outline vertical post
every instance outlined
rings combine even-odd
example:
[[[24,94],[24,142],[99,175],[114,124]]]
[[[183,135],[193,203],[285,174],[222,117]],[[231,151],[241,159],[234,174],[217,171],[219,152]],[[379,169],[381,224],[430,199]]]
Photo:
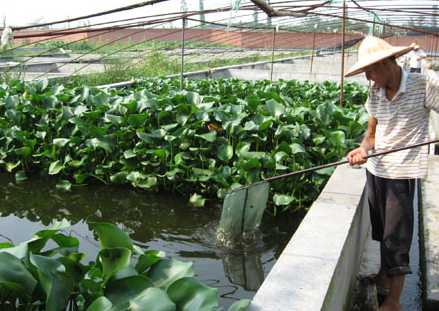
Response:
[[[313,63],[313,61],[315,50],[316,33],[316,29],[315,28],[313,35],[312,51],[311,55],[310,72],[311,73],[312,73]]]
[[[268,16],[267,19],[267,26],[270,27],[271,27],[272,23],[272,21],[271,16]],[[270,0],[267,0],[267,4],[270,5]]]
[[[202,21],[202,26],[201,28],[205,27],[204,26],[205,19],[204,4],[204,0],[199,0],[199,4],[200,18],[201,23]]]
[[[435,38],[435,43],[434,54],[433,52],[431,60],[433,61],[433,58],[434,60],[437,56],[436,54],[438,50],[438,41],[439,39],[436,35]]]
[[[426,33],[424,37],[425,39],[425,47],[424,49],[426,54],[427,52],[427,55],[430,49],[431,44],[430,40],[430,36],[427,34]]]
[[[274,63],[274,56],[275,48],[276,32],[276,27],[273,28],[272,46],[272,54],[271,67],[270,80],[273,81],[273,77]]]
[[[342,51],[341,56],[341,72],[340,91],[340,106],[343,106],[344,94],[344,69],[345,55],[344,46],[345,40],[346,22],[346,0],[344,0],[343,3],[343,10],[342,29],[342,40],[341,47]]]
[[[184,87],[184,59],[185,41],[185,33],[186,23],[186,19],[187,18],[183,17],[182,22],[182,41],[181,60],[181,77],[180,88],[183,89]]]

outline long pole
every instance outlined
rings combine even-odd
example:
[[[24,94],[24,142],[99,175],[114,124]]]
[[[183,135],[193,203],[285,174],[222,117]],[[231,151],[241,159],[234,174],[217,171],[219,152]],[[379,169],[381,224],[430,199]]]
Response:
[[[262,181],[272,181],[301,174],[318,170],[345,164],[350,162],[347,160],[342,160],[340,161],[321,165],[302,170],[271,177],[265,179]],[[368,159],[393,153],[405,150],[416,148],[427,145],[438,143],[439,139],[429,141],[425,142],[397,148],[383,151],[374,153],[363,158]],[[241,189],[240,187],[235,189]],[[245,187],[252,186],[250,185]]]
[[[281,179],[285,178],[299,175],[323,169],[337,166],[349,163],[348,159],[335,162],[321,165],[301,170],[288,173],[267,178],[249,185],[244,186],[233,189],[228,193],[231,193],[252,187],[254,185],[266,182],[270,182]],[[362,159],[368,159],[393,153],[405,150],[416,148],[427,145],[439,143],[439,139],[436,139],[425,142],[397,148],[374,153],[366,156]]]
[[[275,45],[276,35],[276,27],[274,27],[273,30],[272,47],[272,52],[271,67],[270,80],[273,81],[274,62],[274,60]]]
[[[180,88],[183,89],[184,87],[184,59],[185,41],[185,33],[186,19],[187,18],[183,17],[182,22],[182,41],[181,60],[181,75]]]
[[[345,57],[345,52],[344,48],[345,42],[346,20],[346,0],[344,0],[343,3],[343,9],[342,30],[342,34],[341,51],[342,49],[341,58],[341,71],[340,92],[340,106],[343,106],[344,96],[344,77]]]

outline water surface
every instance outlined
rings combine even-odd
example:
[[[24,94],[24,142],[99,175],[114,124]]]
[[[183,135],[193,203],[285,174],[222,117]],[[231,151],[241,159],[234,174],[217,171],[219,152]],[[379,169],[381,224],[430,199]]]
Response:
[[[226,307],[241,298],[252,298],[278,257],[299,223],[302,216],[294,218],[282,217],[280,222],[266,215],[261,226],[262,236],[256,246],[246,250],[224,250],[215,245],[215,232],[220,216],[220,207],[198,208],[189,206],[186,199],[170,194],[150,194],[127,187],[119,187],[103,185],[92,185],[76,187],[69,192],[57,190],[52,179],[37,178],[16,185],[10,175],[0,174],[0,242],[9,239],[16,243],[28,240],[35,231],[40,230],[56,219],[60,220],[66,218],[74,224],[68,231],[80,239],[80,250],[87,255],[86,260],[94,260],[98,251],[98,244],[88,226],[87,220],[111,222],[126,230],[137,244],[153,249],[165,251],[167,255],[181,260],[192,261],[194,270],[198,279],[210,286],[218,288],[221,306]]]

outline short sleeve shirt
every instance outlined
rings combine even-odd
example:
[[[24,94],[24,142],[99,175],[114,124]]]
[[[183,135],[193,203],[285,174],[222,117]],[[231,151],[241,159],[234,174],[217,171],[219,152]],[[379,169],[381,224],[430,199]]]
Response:
[[[391,101],[387,99],[384,89],[371,88],[366,106],[369,115],[377,119],[377,124],[375,136],[375,152],[383,151],[428,141],[429,136],[429,114],[431,109],[439,112],[439,81],[435,73],[431,71],[424,75],[413,73],[409,73],[403,70],[399,89]],[[378,157],[370,158],[367,163],[367,169],[376,176],[393,179],[425,178],[427,173],[428,145],[416,148],[401,151]]]

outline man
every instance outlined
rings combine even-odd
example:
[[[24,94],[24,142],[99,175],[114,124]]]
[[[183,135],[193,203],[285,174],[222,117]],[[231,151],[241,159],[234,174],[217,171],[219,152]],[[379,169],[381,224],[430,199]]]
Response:
[[[427,55],[426,54],[422,49],[420,49],[419,45],[415,44],[412,51],[410,51],[407,55],[407,61],[409,65],[410,71],[411,72],[421,73],[422,71],[423,64]]]
[[[10,44],[10,42],[12,38],[12,29],[9,27],[5,27],[2,32],[2,34],[0,40],[0,51],[5,50]]]
[[[432,76],[405,72],[394,59],[408,52],[414,47],[396,47],[379,38],[368,36],[361,42],[358,52],[358,62],[344,76],[350,76],[364,72],[367,79],[373,83],[366,104],[366,108],[369,114],[368,129],[360,146],[348,153],[347,158],[351,165],[367,163],[367,198],[370,210],[372,227],[372,238],[380,242],[381,268],[377,278],[377,287],[383,288],[385,298],[379,311],[400,311],[401,307],[399,302],[404,283],[405,275],[411,273],[409,265],[409,253],[413,231],[413,201],[416,179],[425,177],[427,173],[427,165],[428,147],[420,147],[365,160],[364,156],[373,151],[377,152],[428,141],[428,122],[430,109],[439,110],[439,81]]]

